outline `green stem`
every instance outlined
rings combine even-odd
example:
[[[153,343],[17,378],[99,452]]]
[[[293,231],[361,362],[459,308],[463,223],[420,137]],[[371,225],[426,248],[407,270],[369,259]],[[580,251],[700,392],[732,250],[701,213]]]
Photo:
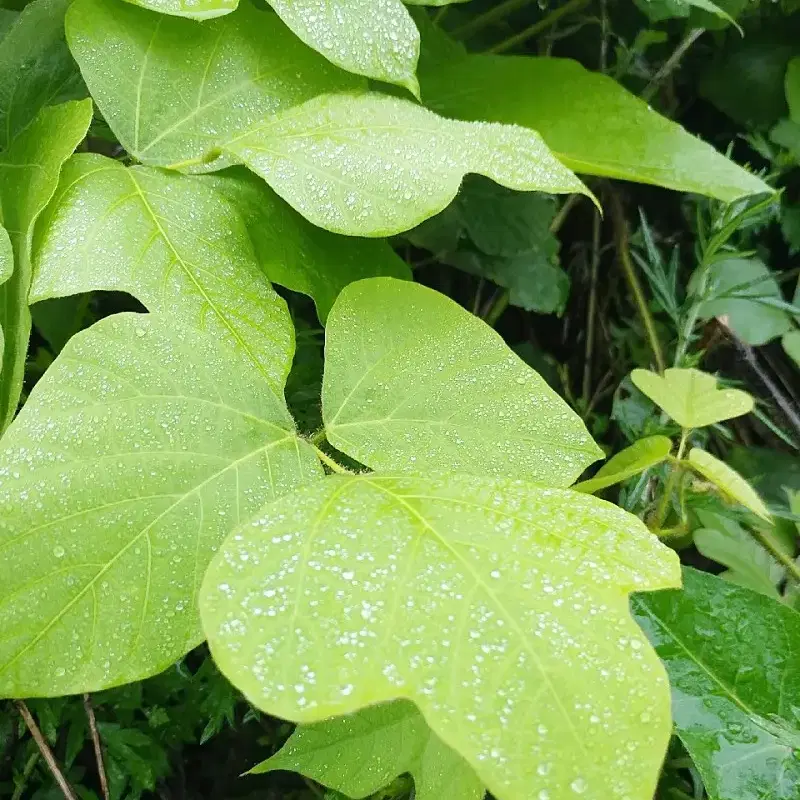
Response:
[[[34,751],[31,755],[25,765],[20,781],[17,785],[12,796],[11,800],[21,800],[23,794],[26,788],[31,775],[39,759],[39,753]]]
[[[597,304],[597,285],[600,257],[601,219],[599,212],[595,212],[593,223],[591,268],[590,275],[590,293],[587,311],[586,334],[586,341],[582,389],[582,397],[584,408],[588,408],[591,383],[594,347]]]
[[[315,446],[325,441],[326,437],[326,428],[322,427],[313,434],[309,439],[310,443]]]
[[[784,566],[787,572],[798,585],[800,585],[800,567],[793,559],[777,546],[767,534],[760,530],[754,528],[749,529],[750,533],[770,554],[774,559]]]
[[[656,512],[656,527],[660,529],[665,519],[673,490],[678,479],[683,473],[680,463],[683,457],[690,431],[690,429],[682,429],[681,437],[675,462],[666,484]]]
[[[352,472],[339,464],[313,443],[311,444],[320,460],[326,466],[333,472],[339,474],[352,474]]]
[[[509,305],[510,299],[510,293],[506,288],[499,296],[494,304],[487,314],[485,318],[486,323],[491,327],[493,327]]]
[[[458,39],[465,39],[484,29],[493,23],[499,21],[509,14],[522,8],[528,4],[531,0],[506,0],[498,5],[475,17],[468,22],[452,31],[451,35]]]
[[[568,0],[568,2],[549,13],[546,17],[489,49],[488,53],[502,53],[534,37],[555,25],[561,18],[582,8],[588,4],[589,0]]]
[[[662,82],[670,73],[676,69],[685,54],[696,40],[705,32],[704,28],[691,29],[684,38],[678,45],[670,57],[662,66],[641,94],[642,99],[648,102],[653,96]]]

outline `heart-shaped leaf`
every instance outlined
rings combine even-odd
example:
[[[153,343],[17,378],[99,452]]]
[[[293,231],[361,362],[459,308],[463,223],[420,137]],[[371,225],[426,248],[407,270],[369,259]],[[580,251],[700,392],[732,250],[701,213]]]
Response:
[[[470,763],[489,790],[501,800],[528,800],[536,796],[652,797],[671,726],[667,685],[662,669],[628,612],[628,592],[676,585],[680,578],[677,556],[658,541],[636,517],[589,495],[505,480],[453,475],[442,477],[331,476],[266,507],[258,518],[230,537],[208,570],[201,594],[201,615],[213,655],[221,670],[258,708],[287,719],[311,723],[397,697],[413,699],[436,734]]]
[[[324,425],[331,444],[372,469],[399,471],[453,471],[523,478],[553,486],[566,486],[602,454],[580,419],[536,372],[511,351],[493,329],[446,297],[421,285],[378,277],[352,284],[341,293],[328,319],[326,334],[326,362],[322,396]]]
[[[366,236],[387,236],[406,230],[444,209],[454,198],[466,173],[480,173],[509,188],[557,193],[579,192],[589,194],[583,184],[551,154],[538,133],[514,126],[458,122],[440,117],[414,102],[375,93],[325,95],[270,118],[222,145],[223,152],[242,162],[266,180],[276,192],[313,223],[334,232]]]
[[[53,696],[101,689],[159,673],[202,640],[195,600],[206,565],[224,536],[265,502],[322,472],[311,446],[297,439],[289,411],[242,352],[226,346],[214,335],[179,326],[174,319],[138,314],[112,316],[73,338],[31,394],[20,415],[6,433],[0,453],[0,553],[4,565],[0,601],[0,697]]]
[[[592,478],[575,485],[574,490],[589,493],[593,493],[607,487],[623,481],[657,465],[667,458],[672,448],[672,442],[668,437],[657,435],[641,439],[618,453],[599,469]]]
[[[414,779],[416,800],[481,800],[484,796],[484,789],[474,772],[462,758],[439,739],[430,729],[422,716],[412,703],[403,700],[363,709],[353,714],[314,724],[299,726],[280,751],[251,770],[250,774],[282,770],[296,771],[351,798],[363,798],[373,794],[404,773],[410,773]]]
[[[673,368],[665,370],[663,376],[648,370],[636,369],[632,371],[631,378],[635,386],[662,409],[683,428],[697,428],[706,426],[751,412],[754,406],[753,398],[744,391],[732,389],[718,389],[716,377],[696,369],[682,369]]]

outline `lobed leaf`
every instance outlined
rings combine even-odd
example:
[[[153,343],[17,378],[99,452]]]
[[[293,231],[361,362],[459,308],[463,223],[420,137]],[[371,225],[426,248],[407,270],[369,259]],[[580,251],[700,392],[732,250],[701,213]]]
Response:
[[[640,439],[615,455],[605,464],[598,471],[593,477],[577,484],[573,487],[575,490],[587,493],[593,493],[626,480],[659,464],[666,460],[672,448],[672,442],[668,437],[657,435]]]
[[[109,317],[73,338],[32,392],[20,415],[4,436],[0,460],[0,551],[5,569],[0,598],[0,697],[55,696],[97,690],[148,677],[166,668],[202,640],[196,608],[197,591],[207,563],[224,536],[266,502],[322,472],[311,447],[298,439],[284,401],[273,393],[242,352],[227,347],[214,335],[183,327],[165,316],[127,314]]]
[[[307,724],[397,697],[413,699],[436,735],[468,761],[485,785],[499,800],[527,800],[545,793],[554,798],[582,794],[592,798],[652,796],[671,727],[667,686],[659,663],[628,614],[627,592],[671,586],[679,581],[678,559],[636,517],[591,496],[506,480],[452,475],[444,477],[330,476],[273,504],[228,539],[207,572],[201,593],[201,614],[213,655],[220,668],[258,709]]]

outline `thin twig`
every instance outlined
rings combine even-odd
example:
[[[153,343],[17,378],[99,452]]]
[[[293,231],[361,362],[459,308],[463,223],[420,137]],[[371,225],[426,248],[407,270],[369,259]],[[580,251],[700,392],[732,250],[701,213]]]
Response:
[[[555,25],[561,18],[582,8],[588,4],[589,0],[569,0],[565,4],[555,9],[541,20],[487,50],[488,53],[502,53],[534,37]]]
[[[598,211],[596,210],[593,221],[591,270],[590,275],[590,291],[586,324],[587,328],[582,390],[582,398],[584,402],[584,407],[588,406],[591,386],[592,366],[594,352],[595,330],[595,322],[597,307],[597,286],[600,258],[601,219]]]
[[[47,742],[44,738],[36,722],[24,701],[16,699],[15,704],[48,767],[66,800],[78,800],[63,774]]]
[[[465,39],[471,36],[487,27],[491,24],[502,19],[509,14],[522,8],[530,2],[530,0],[506,0],[481,14],[475,17],[468,22],[452,31],[451,35],[458,39]]]
[[[781,548],[777,546],[769,536],[761,530],[754,528],[747,529],[753,537],[770,555],[784,567],[793,580],[800,586],[800,568],[793,558],[786,554]]]
[[[642,99],[648,102],[654,96],[660,85],[678,66],[682,58],[700,36],[705,32],[705,28],[697,28],[689,31],[666,62],[661,67],[645,88],[641,95]]]
[[[83,701],[86,714],[89,725],[90,733],[93,745],[102,795],[105,800],[109,800],[109,791],[106,773],[104,765],[101,743],[97,727],[96,718],[90,696],[87,692],[83,697]]]

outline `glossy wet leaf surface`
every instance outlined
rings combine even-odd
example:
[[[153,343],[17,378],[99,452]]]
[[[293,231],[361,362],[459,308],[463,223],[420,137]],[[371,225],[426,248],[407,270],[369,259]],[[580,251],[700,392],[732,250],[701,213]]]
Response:
[[[534,370],[527,366],[490,327],[445,296],[423,286],[395,280],[376,278],[352,284],[341,293],[329,317],[326,332],[326,360],[322,399],[325,428],[331,444],[372,469],[407,472],[450,471],[523,478],[554,486],[567,486],[591,463],[603,455],[580,419]]]
[[[800,782],[800,761],[795,753],[800,743],[800,671],[796,670],[800,646],[800,614],[760,594],[733,585],[714,576],[686,568],[684,572],[684,589],[639,596],[633,600],[634,612],[668,670],[672,686],[674,721],[679,735],[700,772],[712,800],[795,800]]]
[[[309,725],[300,725],[280,751],[251,770],[251,774],[279,770],[296,771],[351,798],[363,798],[376,792],[404,773],[413,775],[416,800],[481,800],[484,796],[484,789],[471,767],[432,732],[422,716],[412,703],[401,700],[363,709],[353,714]]]
[[[243,354],[192,328],[181,328],[172,318],[127,314],[112,316],[73,338],[33,391],[22,412],[4,436],[0,460],[0,551],[5,569],[0,598],[0,696],[53,696],[96,690],[140,679],[165,669],[202,640],[196,608],[197,592],[207,563],[226,534],[271,499],[322,472],[311,448],[298,440],[288,411]]]
[[[127,0],[135,5],[141,6],[161,13],[198,20],[207,20],[230,13],[237,7],[238,0]]]
[[[501,800],[528,800],[544,793],[556,799],[576,794],[597,800],[614,796],[651,797],[670,730],[668,688],[661,666],[628,614],[628,592],[676,585],[680,578],[677,556],[660,543],[636,517],[591,496],[506,480],[451,475],[443,478],[372,476],[331,476],[264,508],[255,520],[231,535],[209,569],[201,592],[202,621],[217,665],[252,703],[271,714],[307,723],[401,696],[414,700],[436,734],[470,763],[489,790]]]
[[[672,442],[668,437],[656,435],[639,440],[615,455],[605,464],[598,471],[592,478],[581,482],[574,487],[578,491],[592,493],[630,478],[664,461],[672,450]]]
[[[388,236],[408,229],[443,210],[454,198],[466,173],[479,173],[510,189],[559,193],[588,192],[581,182],[551,154],[537,133],[519,127],[448,120],[410,101],[375,93],[325,95],[269,119],[223,145],[223,152],[241,161],[267,181],[275,191],[314,224],[335,232],[359,236]]]
[[[279,397],[291,364],[294,348],[294,331],[284,300],[276,294],[256,259],[244,220],[233,205],[204,180],[145,167],[126,168],[118,162],[95,154],[78,154],[65,165],[59,187],[38,228],[34,285],[30,296],[31,302],[100,289],[129,292],[149,309],[215,334],[219,339],[243,351]]]

